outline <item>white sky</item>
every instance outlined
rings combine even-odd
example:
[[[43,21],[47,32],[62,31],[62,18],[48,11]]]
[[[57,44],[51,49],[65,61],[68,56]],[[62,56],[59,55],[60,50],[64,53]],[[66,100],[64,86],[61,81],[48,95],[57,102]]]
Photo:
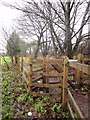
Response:
[[[0,34],[0,53],[3,51],[1,49],[4,49],[5,51],[5,47],[2,45],[6,44],[4,42],[4,40],[2,32],[2,27],[7,31],[9,31],[11,28],[12,30],[12,28],[15,24],[16,23],[16,19],[21,15],[21,12],[17,10],[13,9],[12,9],[1,4],[0,5],[0,32],[1,30]],[[16,1],[14,0],[0,0],[0,4],[2,1],[9,1],[7,2],[12,1]]]

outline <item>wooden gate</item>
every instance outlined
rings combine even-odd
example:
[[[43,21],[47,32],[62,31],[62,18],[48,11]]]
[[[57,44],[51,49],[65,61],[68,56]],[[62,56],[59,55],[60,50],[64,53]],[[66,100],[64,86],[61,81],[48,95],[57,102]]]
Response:
[[[67,94],[68,78],[68,58],[66,56],[61,59],[50,59],[44,58],[42,59],[32,60],[31,56],[29,59],[29,67],[28,65],[27,70],[25,66],[22,68],[23,63],[21,63],[21,70],[23,70],[23,75],[24,79],[26,82],[28,87],[27,87],[29,92],[30,92],[31,95],[41,96],[45,95],[43,96],[57,95],[57,93],[60,97],[61,95],[62,100],[62,104],[63,108],[65,108],[67,103],[67,96],[68,98]],[[42,67],[40,69],[40,67],[36,69],[35,69],[34,65],[36,64],[34,63],[40,63],[40,66],[42,63]],[[24,61],[22,60],[21,60],[22,62]],[[57,91],[59,92],[56,92]]]

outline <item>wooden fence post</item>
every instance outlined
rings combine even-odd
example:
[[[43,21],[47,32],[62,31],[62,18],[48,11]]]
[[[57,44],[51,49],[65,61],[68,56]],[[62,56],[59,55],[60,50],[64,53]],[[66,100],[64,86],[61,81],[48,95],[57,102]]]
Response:
[[[76,76],[77,70],[75,68],[71,68],[73,69],[73,79],[76,84],[77,80]]]
[[[83,72],[79,70],[78,66],[77,65],[76,74],[76,82],[79,86],[77,87],[80,87],[82,83],[83,76]]]
[[[17,64],[17,56],[15,56],[15,67]]]
[[[50,71],[49,70],[49,66],[48,61],[49,59],[47,57],[46,62],[46,83],[49,83],[49,75],[48,75]]]
[[[32,57],[30,57],[29,62],[29,81],[28,88],[29,86],[29,91],[32,92]]]
[[[67,91],[68,83],[68,59],[66,55],[64,58],[64,66],[63,73],[62,86],[62,105],[63,109],[66,108],[67,104],[68,95]]]
[[[15,56],[13,56],[12,60],[13,58],[13,67],[15,64]]]
[[[23,72],[23,57],[20,57],[20,71]]]
[[[17,56],[17,67],[20,68],[20,58],[21,57]]]
[[[44,62],[43,67],[43,73],[46,73],[46,66]],[[47,82],[46,81],[46,77],[47,76],[43,75],[43,83]]]

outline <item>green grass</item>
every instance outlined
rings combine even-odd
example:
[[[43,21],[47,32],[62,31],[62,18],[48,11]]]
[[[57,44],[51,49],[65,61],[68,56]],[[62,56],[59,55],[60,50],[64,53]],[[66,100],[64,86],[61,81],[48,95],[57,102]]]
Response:
[[[6,64],[2,56],[0,58],[0,65],[3,66]],[[8,64],[11,63],[11,58],[8,56],[6,56],[4,57]]]

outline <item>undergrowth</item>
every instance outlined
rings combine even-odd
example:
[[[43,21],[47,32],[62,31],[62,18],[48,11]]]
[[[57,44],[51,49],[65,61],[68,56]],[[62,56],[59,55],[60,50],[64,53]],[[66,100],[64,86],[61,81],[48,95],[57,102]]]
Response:
[[[8,120],[12,118],[26,118],[26,119],[31,117],[32,118],[48,118],[46,119],[55,118],[68,118],[70,117],[68,112],[67,110],[65,111],[62,110],[62,106],[59,98],[56,100],[54,96],[50,98],[51,97],[45,97],[47,96],[41,97],[43,96],[39,97],[31,96],[27,91],[25,87],[24,82],[21,78],[21,74],[20,73],[17,69],[12,67],[10,70],[11,71],[8,71],[4,68],[3,67],[2,74],[2,81],[3,85],[2,90],[2,120]],[[28,116],[29,111],[30,112],[32,113],[32,116]]]

